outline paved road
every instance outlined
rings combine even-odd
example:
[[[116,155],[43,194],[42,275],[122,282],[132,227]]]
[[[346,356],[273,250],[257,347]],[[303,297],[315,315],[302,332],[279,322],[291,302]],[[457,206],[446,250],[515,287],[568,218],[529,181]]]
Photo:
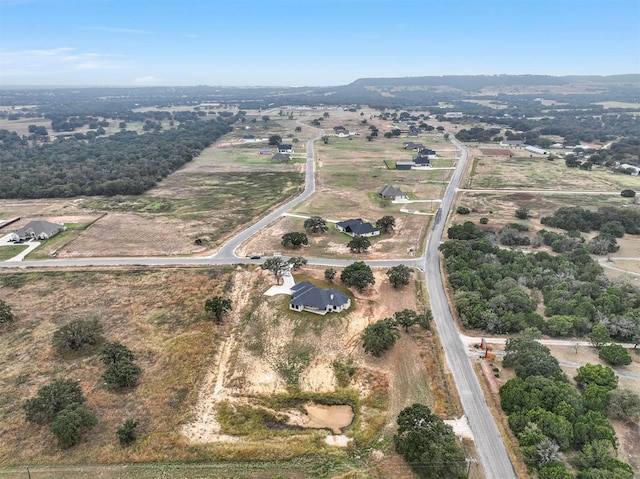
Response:
[[[324,136],[324,130],[317,128],[317,136],[307,142],[307,153],[306,172],[305,187],[303,192],[298,196],[267,215],[225,243],[216,254],[212,255],[211,258],[224,261],[236,259],[235,250],[244,242],[257,233],[267,225],[281,216],[292,208],[308,198],[315,192],[315,183],[314,142]]]
[[[460,181],[468,155],[466,150],[456,139],[450,139],[461,152],[461,158],[443,197],[440,209],[435,217],[433,229],[429,237],[423,266],[429,298],[434,319],[446,356],[449,367],[452,372],[463,407],[474,436],[475,446],[484,468],[486,479],[516,479],[516,475],[492,414],[489,408],[478,380],[474,372],[465,347],[462,342],[446,296],[441,272],[438,248],[443,235],[447,216],[452,206],[457,186]]]
[[[450,138],[461,153],[461,158],[446,190],[439,209],[435,216],[433,230],[429,238],[424,258],[411,258],[396,260],[366,261],[373,267],[390,267],[401,263],[424,270],[434,319],[459,393],[464,410],[475,438],[475,444],[488,479],[508,479],[516,477],[505,447],[483,393],[461,340],[446,297],[440,267],[438,247],[441,241],[447,216],[451,208],[468,156],[466,149],[454,139]],[[305,189],[301,195],[278,208],[224,244],[216,254],[207,257],[109,258],[64,259],[21,262],[0,262],[0,268],[48,267],[125,266],[203,265],[212,264],[257,263],[261,261],[235,257],[235,251],[239,245],[294,206],[308,198],[315,190],[314,152],[313,143],[325,133],[320,129],[318,136],[307,143],[307,163]],[[321,258],[308,258],[309,264],[341,267],[351,264],[353,260],[345,260]]]

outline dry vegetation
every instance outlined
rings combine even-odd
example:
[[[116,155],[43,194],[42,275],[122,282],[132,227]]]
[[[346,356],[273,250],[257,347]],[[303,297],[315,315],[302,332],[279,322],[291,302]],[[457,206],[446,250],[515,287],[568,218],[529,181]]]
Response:
[[[325,317],[289,312],[287,296],[261,296],[273,282],[266,272],[243,268],[221,267],[208,269],[151,269],[102,271],[8,272],[0,276],[0,297],[12,306],[19,322],[2,330],[4,345],[0,357],[4,373],[0,388],[1,465],[59,463],[109,463],[159,461],[274,459],[287,460],[303,454],[318,455],[318,461],[336,462],[335,471],[353,469],[345,450],[324,444],[327,432],[295,428],[314,425],[305,422],[305,403],[352,404],[356,414],[353,424],[343,428],[357,450],[370,448],[374,439],[381,439],[377,464],[395,460],[387,449],[397,411],[416,401],[426,402],[448,418],[460,412],[445,399],[452,384],[442,381],[442,356],[431,333],[415,330],[413,335],[404,334],[397,346],[381,360],[365,356],[358,337],[364,326],[404,308],[416,309],[416,286],[412,284],[398,292],[389,285],[383,271],[376,271],[376,287],[357,295],[350,311]],[[80,381],[90,409],[98,415],[99,424],[81,444],[67,451],[60,451],[47,427],[25,423],[21,403],[54,378],[72,378]],[[106,340],[122,342],[135,352],[143,372],[139,386],[127,392],[113,393],[104,388],[99,379],[103,368],[95,352],[63,359],[51,347],[52,332],[73,319],[90,316],[100,317]],[[221,327],[204,319],[203,301],[218,293],[233,300],[234,309]],[[129,417],[141,420],[141,439],[128,449],[118,446],[114,429]],[[332,363],[334,359],[345,361],[352,357],[357,372],[347,390],[338,388]],[[297,388],[284,367],[283,360],[307,351],[308,360],[300,371]],[[265,413],[281,420],[282,426],[273,430],[254,420]],[[306,268],[300,277],[322,284],[323,270]],[[331,427],[325,423],[314,427]]]

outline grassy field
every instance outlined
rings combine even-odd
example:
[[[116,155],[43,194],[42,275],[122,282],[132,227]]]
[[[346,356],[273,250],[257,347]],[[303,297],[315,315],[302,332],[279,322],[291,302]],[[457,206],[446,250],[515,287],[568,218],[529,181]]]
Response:
[[[332,477],[348,472],[354,477],[365,477],[375,469],[377,477],[394,477],[398,458],[390,447],[395,413],[416,400],[429,404],[448,418],[460,412],[447,397],[451,392],[442,369],[442,353],[430,332],[417,330],[403,335],[398,345],[380,360],[363,354],[359,341],[360,330],[372,320],[390,316],[399,308],[416,308],[416,284],[397,292],[384,279],[384,272],[376,272],[377,286],[362,296],[335,285],[353,298],[354,306],[348,312],[333,316],[291,313],[286,297],[265,298],[262,293],[273,281],[265,272],[251,268],[219,267],[204,269],[139,269],[100,271],[3,272],[0,276],[0,298],[11,305],[18,322],[2,329],[4,347],[0,351],[3,379],[0,383],[0,475],[13,478],[25,473],[24,464],[32,464],[34,477],[132,477],[153,478],[176,474],[187,478],[209,473],[221,477]],[[87,407],[97,414],[99,423],[79,446],[61,452],[47,427],[25,423],[21,403],[54,378],[78,379],[87,398]],[[120,341],[135,352],[143,373],[138,387],[117,394],[104,388],[100,378],[104,369],[94,349],[69,357],[60,357],[50,344],[54,331],[74,318],[98,317],[107,341]],[[357,416],[345,434],[353,440],[348,449],[325,445],[326,432],[286,427],[269,428],[264,418],[291,415],[307,401],[332,404],[351,403]],[[238,442],[190,442],[180,431],[197,418],[200,403],[211,399],[222,428],[221,433],[238,435]],[[216,293],[232,298],[234,309],[221,326],[205,320],[203,303]],[[354,357],[357,373],[348,389],[336,388],[330,364],[334,358],[344,359]],[[117,444],[115,428],[127,418],[140,419],[140,439],[132,446],[124,449]],[[292,388],[290,373],[277,358],[294,357],[297,352],[311,352],[297,386]],[[224,402],[207,392],[207,376],[218,377],[224,371]],[[322,270],[306,269],[295,280],[310,280],[322,286]],[[371,461],[372,450],[384,451],[384,461]],[[123,469],[115,464],[154,462]],[[230,344],[228,358],[217,354]],[[232,408],[221,409],[223,402]]]
[[[5,245],[0,247],[0,261],[5,261],[10,259],[16,256],[29,247],[26,245]]]
[[[610,170],[594,166],[592,171],[581,170],[576,168],[567,168],[562,158],[550,162],[547,158],[525,156],[518,150],[513,157],[482,157],[479,152],[475,152],[470,188],[495,189],[505,188],[518,189],[545,189],[587,191],[611,191],[618,192],[623,189],[637,187],[637,178],[627,175],[614,173]]]

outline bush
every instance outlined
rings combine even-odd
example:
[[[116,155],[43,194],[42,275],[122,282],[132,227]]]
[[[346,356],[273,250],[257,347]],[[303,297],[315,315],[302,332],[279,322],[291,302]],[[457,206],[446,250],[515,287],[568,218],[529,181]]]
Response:
[[[462,206],[458,206],[460,207],[457,207],[456,211],[458,214],[465,215],[470,213],[470,209],[466,207]]]
[[[122,389],[136,385],[142,372],[140,367],[127,361],[119,361],[108,366],[102,378],[110,389]]]
[[[611,344],[602,347],[599,352],[599,358],[605,360],[610,364],[614,366],[627,365],[631,364],[632,359],[627,349],[619,344]]]
[[[89,319],[76,319],[54,332],[52,343],[59,354],[65,354],[80,351],[99,344],[103,341],[102,330],[102,326],[96,318]]]
[[[121,446],[125,447],[133,443],[137,438],[137,428],[140,422],[136,419],[127,419],[122,425],[118,426],[116,433],[118,439]]]
[[[396,328],[394,322],[389,318],[385,319],[369,325],[364,329],[361,336],[365,352],[377,357],[381,356],[385,351],[393,346],[400,335],[400,333]]]
[[[7,303],[0,299],[0,324],[15,322],[15,317],[12,312],[11,307]]]
[[[45,424],[54,420],[60,411],[73,404],[83,404],[86,400],[82,393],[80,385],[77,381],[70,379],[59,379],[39,389],[36,396],[26,401],[23,405],[26,415],[26,421],[33,422],[39,424]]]
[[[80,441],[82,434],[95,426],[98,422],[95,414],[88,410],[82,404],[71,404],[64,409],[59,413],[49,427],[58,440],[59,448],[66,449],[75,445]]]
[[[488,224],[489,220],[487,217],[481,217],[479,221],[481,225],[482,224],[484,225]]]
[[[519,219],[520,219],[524,220],[529,218],[529,209],[526,207],[522,206],[522,207],[517,208],[515,212],[515,216]]]
[[[634,190],[628,189],[626,189],[621,191],[621,196],[624,197],[631,198],[635,197],[636,193]]]

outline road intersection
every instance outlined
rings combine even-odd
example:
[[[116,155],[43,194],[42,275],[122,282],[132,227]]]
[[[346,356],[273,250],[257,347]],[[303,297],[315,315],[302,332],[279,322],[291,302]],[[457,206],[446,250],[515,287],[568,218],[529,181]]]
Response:
[[[467,149],[451,136],[452,143],[460,150],[461,156],[435,217],[424,257],[391,260],[365,261],[372,267],[386,268],[402,264],[419,269],[424,273],[435,324],[466,415],[475,439],[475,446],[483,466],[486,479],[515,479],[516,475],[501,436],[474,371],[452,315],[443,284],[438,247],[443,237],[446,219],[453,204],[454,198],[468,158]],[[161,266],[204,266],[218,264],[257,264],[262,261],[236,256],[235,251],[240,245],[295,206],[310,197],[315,191],[315,169],[314,142],[324,136],[324,131],[319,129],[316,137],[307,142],[306,176],[305,187],[301,194],[273,211],[226,242],[215,254],[205,257],[150,257],[55,259],[36,261],[10,261],[0,262],[0,268],[55,267]],[[339,267],[348,266],[353,261],[323,258],[308,258],[308,264]]]

